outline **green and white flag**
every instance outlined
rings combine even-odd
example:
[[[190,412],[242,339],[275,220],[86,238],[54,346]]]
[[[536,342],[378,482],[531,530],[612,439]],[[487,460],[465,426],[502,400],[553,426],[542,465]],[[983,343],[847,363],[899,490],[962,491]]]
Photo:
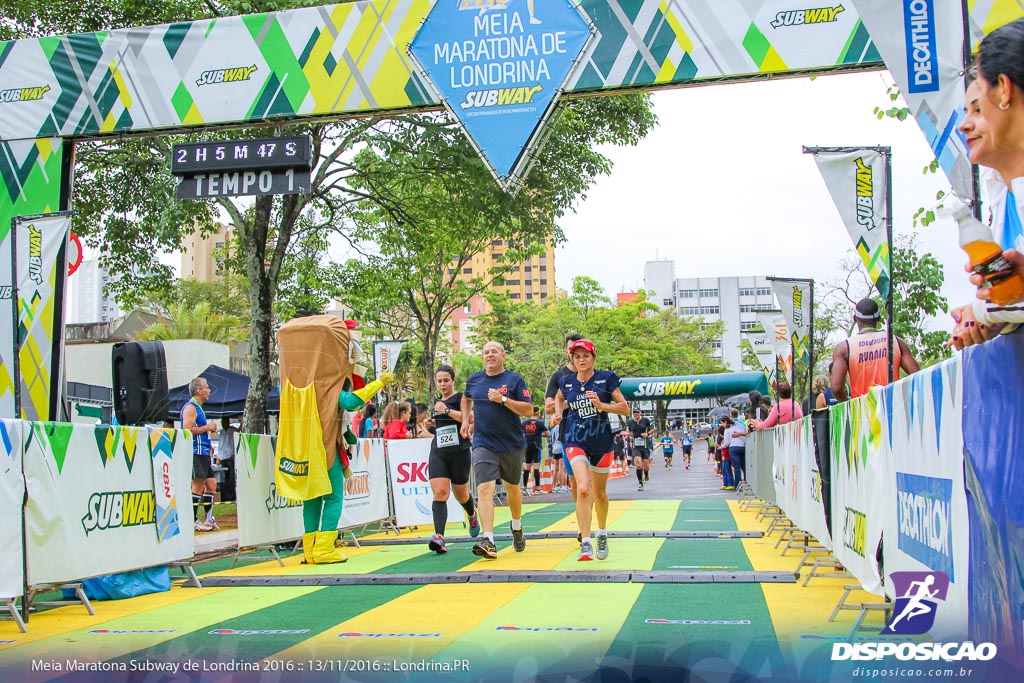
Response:
[[[771,284],[789,328],[792,345],[796,352],[796,357],[809,363],[809,337],[812,312],[811,289],[811,283],[807,281],[780,279],[772,279]]]
[[[890,248],[886,232],[886,165],[884,156],[875,149],[851,149],[833,152],[813,150],[815,161],[858,253],[882,297],[887,297],[890,284]]]

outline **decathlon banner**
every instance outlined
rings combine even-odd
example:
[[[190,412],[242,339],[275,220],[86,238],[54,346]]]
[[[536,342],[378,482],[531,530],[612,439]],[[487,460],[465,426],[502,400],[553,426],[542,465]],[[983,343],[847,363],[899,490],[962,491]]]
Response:
[[[809,338],[813,307],[813,302],[811,298],[811,282],[804,280],[791,280],[783,278],[769,278],[774,292],[789,328],[792,346],[796,352],[796,357],[809,363]]]
[[[407,439],[405,440],[385,440],[387,455],[388,469],[393,497],[396,526],[403,527],[432,524],[432,508],[433,497],[429,483],[428,462],[431,440],[427,439]],[[464,512],[454,496],[450,495],[447,503],[449,528],[457,522],[464,519]]]
[[[304,531],[301,502],[287,499],[278,494],[275,481],[275,453],[273,436],[257,434],[237,434],[235,455],[238,537],[238,547],[243,548],[276,543],[301,537]]]
[[[66,248],[71,222],[70,215],[63,213],[30,218],[16,218],[13,230],[16,249],[17,348],[19,368],[21,418],[42,421],[60,419],[63,380],[62,371],[65,285],[67,273]]]
[[[811,418],[809,416],[800,420],[777,426],[774,430],[776,462],[783,480],[780,485],[777,478],[776,486],[777,502],[789,518],[799,528],[810,533],[826,548],[832,549],[832,540],[827,526],[822,497],[822,484],[820,471],[815,457]]]
[[[24,461],[28,502],[26,507],[28,584],[62,582],[163,564],[193,557],[193,525],[183,525],[178,535],[159,542],[155,528],[156,513],[149,434],[146,428],[26,422]],[[178,438],[173,446],[173,468],[170,475],[177,491],[190,491],[191,473],[191,441]],[[178,519],[191,519],[191,497],[177,496]]]
[[[191,444],[191,434],[183,430],[163,429],[151,429],[148,434],[149,450],[152,460],[153,481],[155,498],[155,524],[158,541],[162,542],[181,534],[180,526],[186,520],[181,520],[178,515],[177,503],[178,491],[174,478],[174,443],[180,440],[188,440]]]
[[[970,529],[968,637],[976,642],[993,642],[999,647],[998,658],[1018,668],[1024,667],[1024,601],[1020,600],[1021,590],[1021,569],[1024,565],[1024,503],[1024,472],[1019,455],[1024,452],[1024,422],[1020,418],[1024,395],[1018,382],[1007,383],[1006,378],[1024,377],[1024,332],[1019,331],[964,350],[962,358],[964,379],[962,428],[964,443]],[[1009,392],[993,391],[993,387],[1006,387]]]
[[[888,296],[890,281],[890,246],[887,239],[886,222],[886,196],[888,185],[886,177],[886,158],[876,149],[844,149],[840,151],[824,151],[811,148],[804,150],[811,152],[855,247],[879,293],[884,297]]]
[[[967,632],[970,538],[964,477],[963,434],[963,381],[961,356],[940,363],[880,390],[882,400],[880,406],[889,457],[894,473],[885,496],[884,566],[887,576],[896,571],[943,572],[949,579],[949,589],[929,634],[938,641],[962,638]],[[894,581],[887,580],[885,586],[889,597],[904,597],[893,593]]]
[[[384,440],[380,439],[366,439],[357,441],[355,454],[350,457],[351,477],[346,478],[343,511],[339,524],[339,529],[350,528],[384,520],[390,517],[388,490],[388,470],[386,461]]]
[[[962,3],[946,0],[852,0],[894,80],[957,195],[966,200],[973,197],[970,162],[964,139],[956,128],[963,117],[964,99],[964,18]],[[976,6],[991,5],[991,2],[975,2]]]
[[[383,372],[394,372],[395,367],[399,359],[402,348],[405,342],[404,340],[393,340],[389,341],[376,342],[374,345],[374,361],[375,377],[380,377]]]
[[[0,423],[0,598],[10,598],[22,595],[24,588],[22,525],[22,503],[25,491],[22,470],[23,445],[22,430],[25,423],[21,421],[2,419]]]
[[[865,395],[830,408],[833,554],[853,574],[866,590],[879,595],[883,592],[876,554],[885,523],[884,517],[889,508],[881,494],[889,489],[893,473],[882,431],[880,417],[878,388],[873,388]]]

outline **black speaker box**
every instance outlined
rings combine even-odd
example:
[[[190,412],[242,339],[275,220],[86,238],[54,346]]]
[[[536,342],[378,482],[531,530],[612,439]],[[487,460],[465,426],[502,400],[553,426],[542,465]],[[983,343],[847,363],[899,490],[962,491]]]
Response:
[[[160,422],[165,420],[169,408],[167,375],[165,353],[162,343],[157,341],[127,342],[114,344],[112,351],[113,399],[115,414],[120,425],[127,425]]]

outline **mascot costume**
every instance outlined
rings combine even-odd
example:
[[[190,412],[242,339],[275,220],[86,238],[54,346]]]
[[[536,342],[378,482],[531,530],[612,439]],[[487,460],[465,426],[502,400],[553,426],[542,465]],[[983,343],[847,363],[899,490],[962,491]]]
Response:
[[[275,457],[275,481],[279,495],[288,499],[302,501],[304,526],[303,547],[305,562],[311,564],[343,562],[348,559],[336,546],[344,493],[344,479],[351,476],[347,447],[355,443],[355,437],[348,428],[346,412],[359,410],[382,388],[394,379],[390,372],[367,384],[362,376],[366,370],[357,364],[363,355],[355,322],[325,315],[292,319],[277,332],[281,387],[280,425]]]

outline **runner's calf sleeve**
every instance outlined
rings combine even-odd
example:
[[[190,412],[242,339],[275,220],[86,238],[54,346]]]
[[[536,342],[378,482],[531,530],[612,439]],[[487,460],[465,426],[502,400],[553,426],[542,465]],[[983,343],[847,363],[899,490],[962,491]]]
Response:
[[[206,512],[208,518],[211,514],[214,501],[214,495],[210,493],[203,493],[201,499],[202,497],[202,504]]]
[[[465,503],[460,503],[467,515],[471,517],[475,514],[475,508],[474,499],[472,495],[470,495]]]
[[[534,468],[533,473],[535,485],[538,489],[541,485],[540,480],[540,470]]]
[[[435,533],[444,536],[448,514],[447,503],[444,501],[435,501],[432,502],[432,513]]]
[[[524,470],[522,474],[522,484],[524,488],[528,487],[529,481],[529,470]]]
[[[199,522],[199,511],[202,499],[201,495],[196,494],[192,493],[192,502],[194,514],[194,521]]]
[[[644,471],[642,465],[636,467],[635,470],[637,478],[640,483],[643,483],[643,479]]]

